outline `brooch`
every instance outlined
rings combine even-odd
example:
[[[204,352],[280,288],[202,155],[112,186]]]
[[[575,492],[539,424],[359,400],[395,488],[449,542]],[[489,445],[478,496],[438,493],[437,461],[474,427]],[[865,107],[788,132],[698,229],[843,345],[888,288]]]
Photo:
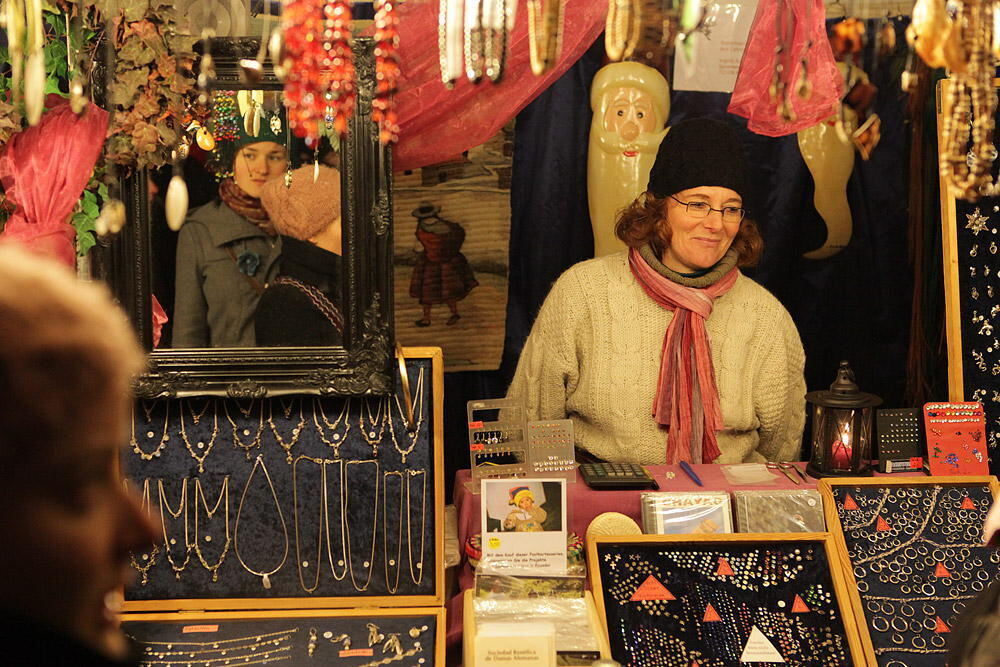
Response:
[[[248,276],[254,276],[260,266],[261,259],[259,254],[249,251],[245,251],[237,257],[237,265],[240,272]]]

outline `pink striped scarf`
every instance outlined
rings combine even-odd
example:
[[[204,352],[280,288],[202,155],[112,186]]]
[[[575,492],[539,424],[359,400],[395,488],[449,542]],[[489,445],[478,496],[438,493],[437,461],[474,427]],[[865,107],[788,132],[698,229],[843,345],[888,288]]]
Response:
[[[711,462],[720,455],[716,433],[724,428],[705,321],[712,312],[714,299],[728,292],[741,273],[735,266],[713,285],[701,289],[680,285],[656,272],[641,256],[637,249],[633,248],[628,252],[631,271],[648,296],[660,306],[675,313],[666,330],[663,343],[658,386],[653,408],[653,416],[659,424],[669,428],[665,461],[670,465],[682,460],[694,463]]]

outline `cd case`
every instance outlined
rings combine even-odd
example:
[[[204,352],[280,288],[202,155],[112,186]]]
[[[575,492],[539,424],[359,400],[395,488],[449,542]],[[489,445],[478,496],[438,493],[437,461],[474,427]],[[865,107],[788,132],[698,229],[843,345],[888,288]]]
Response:
[[[777,533],[826,532],[823,510],[822,498],[819,492],[813,489],[790,489],[788,490],[742,490],[733,492],[733,501],[736,513],[737,533]]]
[[[733,533],[733,526],[729,494],[725,492],[649,492],[641,494],[643,529],[646,534],[700,534]]]

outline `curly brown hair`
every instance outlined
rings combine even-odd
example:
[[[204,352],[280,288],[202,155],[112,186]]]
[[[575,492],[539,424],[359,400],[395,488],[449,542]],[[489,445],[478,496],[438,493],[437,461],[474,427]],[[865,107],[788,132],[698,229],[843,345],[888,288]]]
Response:
[[[648,192],[644,192],[618,214],[615,229],[617,237],[630,247],[640,247],[650,242],[659,255],[670,245],[672,230],[664,222],[666,218],[666,198],[658,198]],[[763,242],[756,223],[748,218],[744,218],[730,247],[736,249],[738,253],[737,265],[741,267],[754,266],[758,263],[763,249]]]

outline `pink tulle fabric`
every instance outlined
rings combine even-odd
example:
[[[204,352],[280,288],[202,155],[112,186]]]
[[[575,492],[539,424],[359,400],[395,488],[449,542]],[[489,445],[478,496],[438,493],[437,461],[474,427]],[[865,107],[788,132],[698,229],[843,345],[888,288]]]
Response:
[[[400,171],[455,159],[464,151],[483,143],[495,134],[522,109],[556,80],[591,46],[604,29],[608,0],[574,0],[566,3],[561,54],[556,65],[542,76],[535,76],[530,69],[526,1],[518,0],[515,26],[509,38],[509,49],[502,80],[496,85],[487,81],[474,85],[463,79],[450,91],[441,83],[438,42],[438,19],[439,3],[435,0],[411,0],[399,6],[399,50],[402,73],[398,92],[395,98],[399,116],[400,140],[393,154],[393,169]]]
[[[728,112],[748,118],[748,129],[758,134],[769,136],[784,136],[815,125],[832,115],[840,102],[843,80],[838,70],[826,33],[824,0],[762,0],[758,5],[729,106]],[[786,80],[789,85],[789,99],[795,114],[795,121],[785,121],[778,112],[778,104],[771,100],[769,89],[773,80],[778,39],[776,17],[780,4],[782,11],[786,6],[790,2],[794,18],[794,28],[791,48],[782,54]],[[801,99],[795,91],[802,69],[802,59],[805,54],[808,62],[808,78],[812,85],[812,91],[808,99]],[[812,44],[806,54],[806,46],[811,38]]]
[[[82,117],[77,117],[65,101],[45,114],[37,126],[29,128],[13,136],[0,156],[0,178],[7,197],[17,207],[7,222],[2,234],[3,238],[16,240],[30,249],[56,258],[71,266],[75,265],[75,228],[67,221],[90,177],[103,146],[108,122],[108,113],[91,103]]]

